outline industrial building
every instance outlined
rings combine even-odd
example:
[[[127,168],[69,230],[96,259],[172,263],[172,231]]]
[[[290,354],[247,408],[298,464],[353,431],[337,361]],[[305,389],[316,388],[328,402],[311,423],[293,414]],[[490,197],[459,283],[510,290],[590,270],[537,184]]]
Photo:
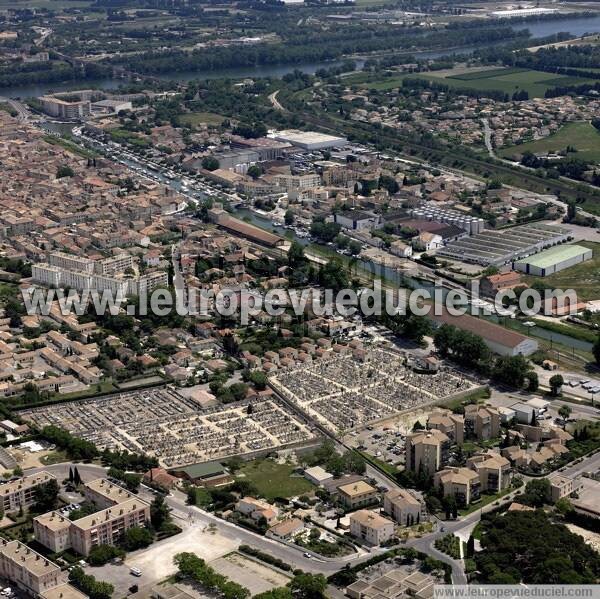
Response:
[[[348,143],[346,138],[329,135],[317,132],[308,132],[290,129],[292,130],[284,130],[273,133],[269,136],[278,141],[288,143],[294,146],[307,150],[318,150],[341,147]]]
[[[468,331],[481,337],[490,350],[500,355],[509,356],[521,355],[528,356],[538,350],[538,342],[534,339],[493,323],[483,318],[479,318],[466,314],[459,316],[452,316],[444,309],[440,315],[431,314],[430,318],[437,327],[443,324],[452,325],[460,329]]]
[[[499,18],[511,18],[520,17],[539,16],[557,13],[559,9],[536,7],[530,8],[520,8],[514,9],[493,11],[488,14],[492,17]]]
[[[485,230],[470,237],[466,237],[450,243],[438,250],[437,254],[451,259],[488,266],[500,266],[531,255],[571,239],[571,234],[568,229],[556,226],[539,223],[535,223],[499,230]]]
[[[455,226],[465,231],[471,235],[474,235],[483,232],[485,228],[485,221],[481,218],[466,215],[456,211],[439,209],[435,208],[416,208],[411,211],[412,218],[417,220],[434,221]]]
[[[551,248],[535,255],[514,262],[513,267],[517,271],[536,276],[548,276],[565,269],[585,261],[592,259],[593,255],[592,249],[582,246],[576,245],[562,245]]]

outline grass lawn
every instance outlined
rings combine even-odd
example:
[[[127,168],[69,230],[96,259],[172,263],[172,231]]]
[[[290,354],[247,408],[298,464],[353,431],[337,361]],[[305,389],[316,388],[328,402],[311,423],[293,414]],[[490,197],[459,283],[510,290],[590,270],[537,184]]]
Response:
[[[192,126],[197,126],[205,123],[209,125],[220,125],[226,117],[220,115],[215,113],[207,112],[192,112],[180,116],[180,121],[184,124]]]
[[[52,135],[47,135],[43,138],[48,144],[60,146],[76,155],[80,156],[84,158],[93,158],[99,156],[99,154],[93,150],[88,149],[81,146],[65,138],[59,138]]]
[[[64,462],[69,461],[69,456],[63,451],[59,450],[55,450],[40,458],[40,462],[44,465],[48,466]]]
[[[287,498],[298,495],[309,493],[314,489],[312,483],[300,476],[292,476],[294,470],[294,466],[286,464],[278,464],[274,461],[265,459],[266,460],[254,460],[243,465],[236,475],[236,478],[247,481],[254,485],[258,491],[259,495],[270,501],[278,497],[283,497]]]
[[[573,146],[579,151],[572,156],[595,162],[600,162],[600,132],[587,122],[576,122],[565,124],[560,130],[546,138],[502,149],[498,152],[500,156],[507,157],[514,155],[516,153],[521,154],[527,151],[534,153],[553,152],[563,150],[568,146]]]
[[[591,81],[581,77],[557,76],[556,74],[526,69],[508,68],[504,69],[475,69],[467,71],[463,68],[460,73],[453,70],[403,75],[371,83],[365,83],[366,87],[382,90],[390,89],[401,86],[403,78],[420,78],[435,82],[442,83],[455,88],[472,89],[482,91],[499,91],[512,95],[515,91],[526,90],[530,97],[543,97],[547,90],[559,86],[587,83]]]
[[[525,276],[522,279],[529,285],[536,281],[542,281],[554,289],[574,289],[580,301],[586,301],[598,299],[600,290],[600,244],[586,241],[579,241],[578,245],[584,246],[593,249],[593,255],[592,259],[563,270],[557,273],[545,277]]]
[[[468,515],[496,501],[515,490],[512,486],[498,493],[489,495],[487,494],[482,494],[480,501],[477,502],[470,505],[466,508],[459,510],[459,515],[464,516]]]

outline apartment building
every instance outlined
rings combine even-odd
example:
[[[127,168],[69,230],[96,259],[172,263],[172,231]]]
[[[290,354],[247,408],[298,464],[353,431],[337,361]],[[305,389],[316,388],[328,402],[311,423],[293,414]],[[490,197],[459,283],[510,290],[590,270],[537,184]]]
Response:
[[[364,481],[358,481],[338,487],[338,495],[340,500],[346,507],[351,509],[368,505],[374,502],[377,497],[377,490],[373,487]]]
[[[572,478],[560,475],[557,475],[550,478],[550,500],[554,503],[560,499],[567,497],[581,489],[582,486],[581,477],[576,477]]]
[[[52,266],[67,270],[83,272],[90,274],[94,272],[95,261],[84,257],[62,252],[53,252],[48,255],[48,263]]]
[[[95,272],[100,275],[109,276],[125,272],[128,269],[133,268],[133,256],[123,253],[106,259],[95,262]]]
[[[384,512],[392,518],[396,522],[403,526],[409,526],[419,523],[421,519],[422,504],[416,498],[407,491],[403,489],[395,489],[387,492],[384,497]]]
[[[38,98],[41,105],[42,110],[47,114],[54,117],[67,119],[70,120],[84,118],[91,115],[91,103],[87,100],[67,101],[56,97],[48,96],[42,96]]]
[[[87,556],[93,547],[102,544],[115,545],[129,528],[146,526],[150,519],[150,507],[147,502],[105,479],[98,479],[85,484],[84,493],[87,501],[95,504],[99,511],[79,519],[72,521],[56,512],[51,512],[35,518],[33,524],[35,539],[46,547],[56,552],[71,548],[82,555]]]
[[[441,489],[444,497],[453,496],[456,500],[457,505],[462,506],[466,506],[480,497],[481,488],[478,474],[466,467],[449,467],[434,474],[434,485]]]
[[[5,513],[19,511],[21,508],[26,509],[35,503],[35,490],[40,486],[47,483],[52,480],[56,480],[54,476],[47,472],[43,471],[38,473],[21,478],[21,479],[0,484],[0,493],[3,503],[3,509]]]
[[[81,555],[87,556],[92,548],[98,545],[114,545],[121,540],[125,532],[132,527],[144,527],[150,520],[150,509],[148,504],[139,498],[135,498],[119,503],[114,506],[72,522],[70,530],[70,539],[72,548]]]
[[[61,582],[61,568],[31,549],[26,545],[18,541],[9,541],[3,538],[0,541],[0,575],[26,593],[35,597],[43,596],[45,592],[58,586]]]
[[[512,469],[508,459],[493,451],[488,451],[475,454],[466,461],[466,466],[478,474],[482,491],[493,493],[497,493],[505,489],[510,485],[512,478]]]
[[[432,475],[446,464],[448,460],[448,453],[451,443],[450,438],[443,432],[439,430],[434,429],[413,433],[407,436],[406,441],[406,468],[414,472],[423,472]]]
[[[483,406],[474,404],[465,406],[464,421],[465,438],[475,438],[479,440],[490,440],[498,437],[500,432],[500,426],[501,418],[497,408],[490,406]]]
[[[427,428],[433,430],[437,430],[446,434],[452,443],[460,445],[464,442],[464,417],[459,414],[455,414],[448,410],[440,410],[434,411],[429,417],[427,423]]]
[[[377,546],[387,541],[393,537],[395,529],[394,523],[390,520],[370,510],[360,510],[350,515],[350,529],[351,535],[366,542],[370,545]]]
[[[321,185],[321,178],[319,174],[313,173],[298,175],[286,175],[288,174],[274,175],[272,178],[274,183],[278,186],[285,189],[286,191],[295,190],[303,190],[322,186]]]

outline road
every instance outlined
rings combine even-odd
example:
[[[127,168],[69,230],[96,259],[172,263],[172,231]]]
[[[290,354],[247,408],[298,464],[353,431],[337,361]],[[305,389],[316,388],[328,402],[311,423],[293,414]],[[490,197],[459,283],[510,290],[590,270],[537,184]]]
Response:
[[[268,98],[273,107],[278,110],[283,112],[287,112],[287,108],[286,110],[277,99],[277,96],[280,90],[277,90],[268,96]]]
[[[481,120],[483,124],[484,128],[484,141],[490,157],[496,158],[492,144],[491,139],[492,132],[487,118],[482,118]]]

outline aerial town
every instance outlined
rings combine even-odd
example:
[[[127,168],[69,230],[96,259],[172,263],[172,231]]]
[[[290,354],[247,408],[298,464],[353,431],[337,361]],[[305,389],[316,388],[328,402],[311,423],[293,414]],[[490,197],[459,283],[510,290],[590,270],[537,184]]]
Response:
[[[488,585],[507,585],[527,596],[539,585],[597,585],[600,581],[600,129],[600,13],[595,3],[378,0],[118,0],[0,0],[0,495],[0,599],[436,599]]]

